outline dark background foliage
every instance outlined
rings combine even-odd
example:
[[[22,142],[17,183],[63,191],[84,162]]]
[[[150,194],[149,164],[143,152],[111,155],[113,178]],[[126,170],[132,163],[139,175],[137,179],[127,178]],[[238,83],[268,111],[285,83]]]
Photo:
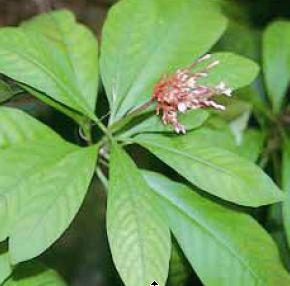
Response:
[[[99,182],[95,180],[92,185],[81,211],[71,226],[57,243],[49,251],[42,255],[40,259],[53,268],[57,269],[66,279],[70,285],[77,286],[83,285],[88,286],[94,286],[123,285],[118,279],[112,262],[107,242],[105,223],[105,205],[106,195]],[[75,12],[79,20],[91,28],[100,39],[100,33],[107,11],[115,0],[0,0],[0,26],[14,25],[39,13],[52,9],[67,8]],[[271,21],[278,18],[290,18],[290,1],[284,0],[241,0],[239,1],[227,1],[225,7],[228,13],[239,20],[245,21],[260,31]],[[6,104],[10,106],[16,106],[29,112],[51,126],[69,140],[73,141],[80,140],[77,129],[69,119],[28,95],[15,97]],[[133,156],[138,159],[142,156],[142,161],[146,166],[151,165],[151,169],[156,169],[156,165],[152,167],[152,159],[137,148],[133,152]],[[98,104],[100,112],[106,114],[107,105],[102,96]],[[187,285],[200,285],[200,283],[192,272]],[[233,10],[232,2],[236,4]],[[67,128],[68,124],[74,128]],[[66,130],[75,130],[70,132]]]

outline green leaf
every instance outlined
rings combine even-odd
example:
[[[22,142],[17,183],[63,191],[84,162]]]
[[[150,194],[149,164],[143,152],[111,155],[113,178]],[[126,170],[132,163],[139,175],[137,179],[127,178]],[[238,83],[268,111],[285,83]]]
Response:
[[[126,0],[118,3],[111,9],[104,27],[102,38],[101,57],[100,63],[101,67],[101,73],[112,111],[111,122],[116,121],[131,109],[149,100],[154,85],[164,73],[172,72],[178,68],[189,64],[208,51],[221,36],[226,26],[226,20],[211,1],[189,0],[177,1],[169,0],[149,0],[141,2],[137,0]]]
[[[285,193],[286,193],[286,197],[282,205],[282,211],[283,221],[285,229],[288,244],[290,247],[290,175],[289,177],[290,171],[290,142],[287,140],[284,145],[283,148],[282,172],[282,188]]]
[[[265,141],[265,134],[262,132],[257,130],[251,129],[249,129],[244,132],[243,137],[241,144],[242,145],[238,145],[239,150],[237,153],[241,156],[253,162],[256,162],[261,153],[262,153]]]
[[[254,161],[256,160],[262,147],[261,145],[264,141],[264,137],[260,131],[256,130],[249,130],[247,129],[252,109],[252,105],[244,101],[232,99],[227,97],[226,99],[218,102],[226,106],[226,110],[222,112],[214,110],[211,111],[211,115],[207,121],[205,125],[209,127],[214,129],[218,129],[218,132],[228,134],[230,129],[231,134],[234,136],[235,145],[242,151],[249,151],[247,152],[249,159]],[[248,141],[251,136],[253,143],[256,142],[254,149],[246,149]],[[227,139],[226,141],[224,145],[228,143]],[[257,136],[253,136],[255,132]],[[228,138],[229,136],[225,136]]]
[[[65,286],[67,285],[57,272],[51,269],[49,269],[39,264],[35,263],[26,263],[18,267],[17,267],[15,272],[14,272],[12,277],[3,284],[3,286],[45,286]]]
[[[263,62],[265,78],[265,81],[269,97],[272,102],[273,108],[275,113],[279,113],[282,103],[283,99],[286,93],[290,78],[290,23],[286,21],[277,21],[270,24],[267,28],[264,33],[263,40]]]
[[[257,64],[251,60],[241,56],[234,54],[226,52],[212,54],[210,61],[219,60],[219,65],[218,65],[210,71],[208,77],[201,79],[200,82],[210,85],[216,85],[221,82],[223,82],[228,86],[234,90],[248,85],[258,76],[259,68]],[[199,70],[203,65],[201,65],[195,69]],[[207,64],[205,61],[204,65]]]
[[[226,108],[224,111],[216,110],[214,109],[210,110],[211,114],[222,119],[223,119],[228,122],[232,121],[236,119],[244,113],[246,112],[250,112],[252,108],[252,106],[249,102],[242,100],[238,99],[239,97],[239,91],[236,96],[234,98],[230,97],[222,97],[218,98],[218,102],[226,106]]]
[[[230,123],[230,127],[231,131],[234,136],[237,143],[238,144],[239,144],[243,141],[243,137],[246,129],[247,128],[251,113],[249,109],[248,111],[243,112],[242,114],[231,122]]]
[[[283,213],[284,201],[283,204],[277,204],[271,205],[267,211],[266,226],[275,242],[279,250],[281,260],[284,264],[286,268],[289,272],[290,263],[290,260],[287,234],[285,230],[285,224],[283,220],[284,220]],[[286,196],[285,202],[287,201],[287,197]]]
[[[52,107],[66,115],[75,121],[78,125],[82,126],[83,123],[85,119],[85,117],[77,112],[68,108],[62,104],[58,102],[47,96],[46,95],[46,94],[40,92],[30,87],[25,85],[21,85],[23,89],[27,91],[30,94],[34,96],[41,101]]]
[[[282,193],[268,176],[258,167],[251,162],[228,151],[217,147],[209,147],[202,139],[201,141],[189,139],[189,144],[180,144],[179,137],[169,138],[159,135],[151,135],[139,135],[134,141],[143,146],[193,184],[201,189],[221,198],[237,204],[255,207],[280,201],[284,198]],[[186,140],[186,135],[183,140]]]
[[[212,111],[213,115],[208,122],[209,127],[214,124],[218,123],[218,130],[223,134],[225,130],[227,134],[229,128],[235,139],[236,146],[241,146],[245,145],[245,139],[247,131],[248,123],[250,118],[252,107],[251,105],[244,101],[238,100],[233,100],[227,97],[228,101],[227,99],[226,104],[223,100],[222,103],[226,106],[226,110],[222,112]],[[253,150],[248,150],[249,154],[254,153],[256,149],[251,152]],[[240,148],[243,149],[245,148]]]
[[[176,241],[172,244],[172,252],[170,262],[169,275],[168,280],[168,284],[171,286],[184,286],[189,277],[190,271],[189,272],[190,269],[185,257],[184,256],[181,250]]]
[[[171,229],[184,253],[194,269],[205,285],[210,286],[222,286],[233,285],[238,286],[261,285],[275,286],[276,285],[290,285],[290,279],[288,274],[283,267],[276,247],[270,236],[267,233],[256,221],[248,215],[231,210],[204,198],[188,187],[184,185],[175,183],[164,177],[157,174],[146,172],[145,177],[150,186],[160,196],[160,205],[166,214]]]
[[[9,236],[9,250],[12,262],[15,263],[30,259],[40,254],[56,241],[67,228],[76,214],[81,205],[94,172],[97,150],[95,146],[88,148],[81,148],[66,142],[49,128],[20,111],[2,107],[0,111],[0,211],[1,224],[0,229],[0,239],[3,240]]]
[[[11,273],[12,272],[12,268],[10,264],[9,254],[8,253],[7,248],[5,243],[0,243],[0,286],[6,280]]]
[[[77,24],[72,14],[67,11],[58,11],[38,16],[27,22],[17,28],[4,28],[0,29],[0,72],[17,81],[25,84],[45,93],[50,97],[63,104],[94,119],[94,112],[96,100],[98,81],[98,58],[97,43],[95,38],[91,32],[81,25]]]
[[[235,138],[229,130],[225,128],[222,130],[216,130],[204,127],[198,130],[191,132],[185,136],[179,136],[174,139],[177,145],[182,149],[187,150],[196,148],[200,148],[202,142],[202,147],[215,147],[225,149],[249,160],[255,162],[257,159],[263,147],[264,137],[262,133],[258,131],[253,129],[249,129],[244,132],[242,140],[238,142],[235,139]]]
[[[267,117],[271,116],[271,112],[268,107],[267,101],[262,93],[263,91],[260,89],[252,87],[254,86],[249,86],[244,88],[240,89],[235,93],[235,97],[241,99],[242,104],[243,103],[247,103],[248,105],[252,110],[253,114],[261,127],[265,126]],[[233,98],[228,99],[233,101]]]
[[[144,179],[134,163],[118,145],[113,145],[111,154],[110,165],[110,175],[107,214],[107,229],[112,255],[117,269],[126,286],[148,286],[155,280],[159,285],[164,286],[167,278],[171,248],[170,234],[168,228],[159,212],[158,207],[155,202],[156,199],[153,193],[147,185]]]
[[[252,26],[249,20],[249,13],[250,7],[246,8],[246,6],[242,3],[237,4],[237,2],[228,2],[224,1],[223,6],[225,14],[229,20],[228,27],[226,31],[223,35],[221,39],[215,47],[218,50],[232,51],[232,52],[246,56],[250,58],[257,59],[259,58],[260,50],[260,44],[261,32],[257,29]]]
[[[14,93],[11,87],[4,81],[0,79],[0,103],[7,101],[9,99],[14,96]]]
[[[137,124],[128,130],[121,134],[121,138],[126,138],[142,133],[157,133],[166,132],[175,133],[173,127],[168,125],[164,125],[160,117],[154,114],[150,114],[152,115],[141,122],[141,123]],[[195,129],[201,126],[205,122],[209,115],[207,111],[199,109],[200,110],[193,110],[189,111],[185,114],[180,114],[179,119],[180,123],[186,127],[186,130],[190,130]]]

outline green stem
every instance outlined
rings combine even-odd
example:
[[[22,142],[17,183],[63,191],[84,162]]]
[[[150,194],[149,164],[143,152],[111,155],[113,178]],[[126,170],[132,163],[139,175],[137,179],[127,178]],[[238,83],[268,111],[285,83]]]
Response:
[[[108,192],[109,185],[107,177],[105,176],[100,167],[97,167],[95,171],[97,176],[100,180],[103,185],[106,192],[107,194]]]
[[[138,107],[130,112],[124,117],[113,123],[109,126],[109,130],[113,133],[116,132],[125,126],[131,120],[141,114],[142,114],[142,110],[143,111],[150,107],[150,106],[155,102],[151,100],[147,102]]]
[[[258,165],[259,165],[261,169],[264,169],[267,165],[269,161],[269,154],[268,150],[265,150],[265,151],[262,155],[260,160],[259,161]]]
[[[277,125],[279,133],[280,133],[281,138],[283,142],[287,139],[287,135],[283,127],[279,122]]]
[[[272,156],[273,164],[273,170],[275,179],[278,186],[281,186],[281,174],[280,169],[281,163],[278,156],[277,152],[275,152],[275,154],[274,152]]]
[[[89,145],[92,145],[93,143],[93,141],[91,131],[91,126],[89,122],[86,123],[81,126],[81,127],[84,133],[84,135]]]
[[[111,133],[101,121],[94,115],[92,118],[92,119],[94,122],[105,135],[107,135],[108,138],[112,141],[114,141],[114,139]]]
[[[132,116],[137,115],[137,114],[151,106],[154,102],[154,100],[149,100],[151,101],[146,102],[140,106],[133,110],[128,114],[128,116]]]
[[[104,166],[108,168],[109,167],[108,162],[101,158],[99,158],[99,162],[104,165]]]

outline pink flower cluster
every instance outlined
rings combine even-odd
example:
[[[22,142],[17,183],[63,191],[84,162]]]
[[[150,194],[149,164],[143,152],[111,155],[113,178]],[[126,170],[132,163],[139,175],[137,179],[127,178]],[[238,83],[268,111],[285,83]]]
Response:
[[[178,112],[184,113],[188,110],[210,107],[221,110],[225,110],[225,107],[217,103],[212,99],[215,95],[219,95],[223,94],[230,97],[232,91],[224,82],[220,82],[218,85],[211,87],[199,84],[198,79],[209,76],[208,75],[209,70],[219,64],[219,61],[214,61],[205,67],[202,71],[192,72],[193,67],[210,58],[211,54],[207,54],[199,59],[188,67],[178,70],[173,74],[169,76],[163,76],[161,80],[155,85],[152,97],[151,98],[152,101],[157,101],[156,112],[158,116],[162,109],[162,119],[165,125],[167,124],[171,124],[177,133],[186,133],[185,127],[178,120]]]

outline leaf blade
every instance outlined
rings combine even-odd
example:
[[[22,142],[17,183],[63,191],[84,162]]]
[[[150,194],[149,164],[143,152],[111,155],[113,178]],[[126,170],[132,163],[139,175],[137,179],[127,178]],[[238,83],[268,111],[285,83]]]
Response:
[[[164,286],[167,278],[168,272],[171,244],[169,231],[154,203],[155,199],[152,192],[146,183],[133,162],[120,147],[113,145],[110,164],[110,175],[107,214],[107,230],[113,259],[121,277],[127,286],[139,285],[144,286],[150,285],[155,279],[159,285]],[[123,170],[130,170],[130,178],[125,174]]]
[[[275,21],[268,26],[264,33],[263,38],[263,64],[264,68],[265,80],[266,85],[270,99],[272,102],[273,109],[275,113],[279,112],[289,83],[290,77],[290,56],[289,49],[290,43],[288,35],[290,34],[290,23],[286,21]]]
[[[90,32],[77,24],[76,23],[71,13],[63,11],[40,15],[18,28],[2,28],[0,31],[0,72],[17,81],[25,84],[45,93],[56,100],[92,118],[94,112],[98,82],[97,44]],[[44,27],[51,29],[49,32],[54,34],[54,39],[41,32]],[[44,25],[48,21],[54,24],[54,29],[50,26]],[[78,41],[83,41],[82,45],[78,45]],[[88,57],[83,57],[85,53]]]
[[[11,87],[4,81],[0,79],[0,103],[4,102],[14,96],[14,93]]]
[[[286,195],[285,199],[282,204],[282,217],[286,235],[288,245],[290,245],[290,181],[289,177],[290,163],[290,143],[288,139],[287,140],[284,144],[283,148],[282,165],[282,188]]]
[[[37,263],[29,262],[16,268],[15,272],[14,272],[12,277],[3,284],[3,286],[37,286],[41,285],[54,286],[65,286],[67,285],[61,277],[57,272],[42,265]]]
[[[112,111],[111,121],[113,122],[119,119],[130,109],[149,100],[154,83],[165,73],[174,71],[179,67],[189,64],[209,49],[218,39],[224,31],[226,24],[226,20],[213,4],[208,1],[190,1],[186,0],[180,2],[160,0],[150,0],[143,3],[133,0],[119,2],[112,8],[104,27],[100,61],[102,78],[105,86]],[[127,14],[133,15],[128,19]],[[203,21],[206,16],[208,21]]]
[[[211,85],[216,85],[223,81],[227,86],[235,90],[248,85],[257,77],[259,70],[259,66],[253,61],[249,59],[230,52],[220,52],[212,54],[211,61],[219,61],[219,64],[213,69],[209,73],[208,77],[200,80],[201,83],[205,83]]]
[[[141,133],[176,133],[172,126],[164,125],[160,117],[156,116],[155,114],[151,114],[151,116],[142,121],[142,122],[123,132],[119,138],[128,138],[136,135]],[[203,110],[194,110],[187,112],[187,114],[181,114],[179,118],[180,123],[185,126],[186,130],[190,130],[195,129],[199,127],[208,119],[209,115],[207,111]]]
[[[164,177],[152,172],[145,172],[145,177],[151,188],[157,192],[160,196],[160,203],[167,214],[170,227],[189,261],[205,285],[237,285],[241,286],[250,285],[266,285],[289,284],[289,275],[283,267],[276,246],[268,234],[248,215],[231,210],[221,206],[204,198],[189,188],[181,184],[175,183]]]
[[[226,150],[210,146],[205,143],[205,147],[203,147],[203,141],[190,142],[189,148],[186,148],[187,144],[182,145],[178,138],[169,138],[159,135],[140,135],[133,139],[135,143],[139,144],[144,147],[184,177],[190,182],[203,190],[208,192],[225,200],[239,204],[252,207],[281,201],[284,197],[272,180],[260,169],[251,162],[244,159]]]
[[[12,267],[10,261],[8,252],[5,244],[1,242],[0,247],[0,285],[7,279],[12,272]]]
[[[93,174],[97,153],[96,147],[81,148],[66,142],[47,127],[20,111],[1,107],[0,112],[1,127],[0,132],[0,166],[1,172],[0,179],[1,183],[0,194],[0,215],[2,223],[0,230],[0,239],[3,240],[9,237],[9,248],[12,262],[15,263],[30,259],[38,255],[48,248],[64,231],[68,227],[78,210],[82,202]],[[61,212],[61,219],[57,218]]]

